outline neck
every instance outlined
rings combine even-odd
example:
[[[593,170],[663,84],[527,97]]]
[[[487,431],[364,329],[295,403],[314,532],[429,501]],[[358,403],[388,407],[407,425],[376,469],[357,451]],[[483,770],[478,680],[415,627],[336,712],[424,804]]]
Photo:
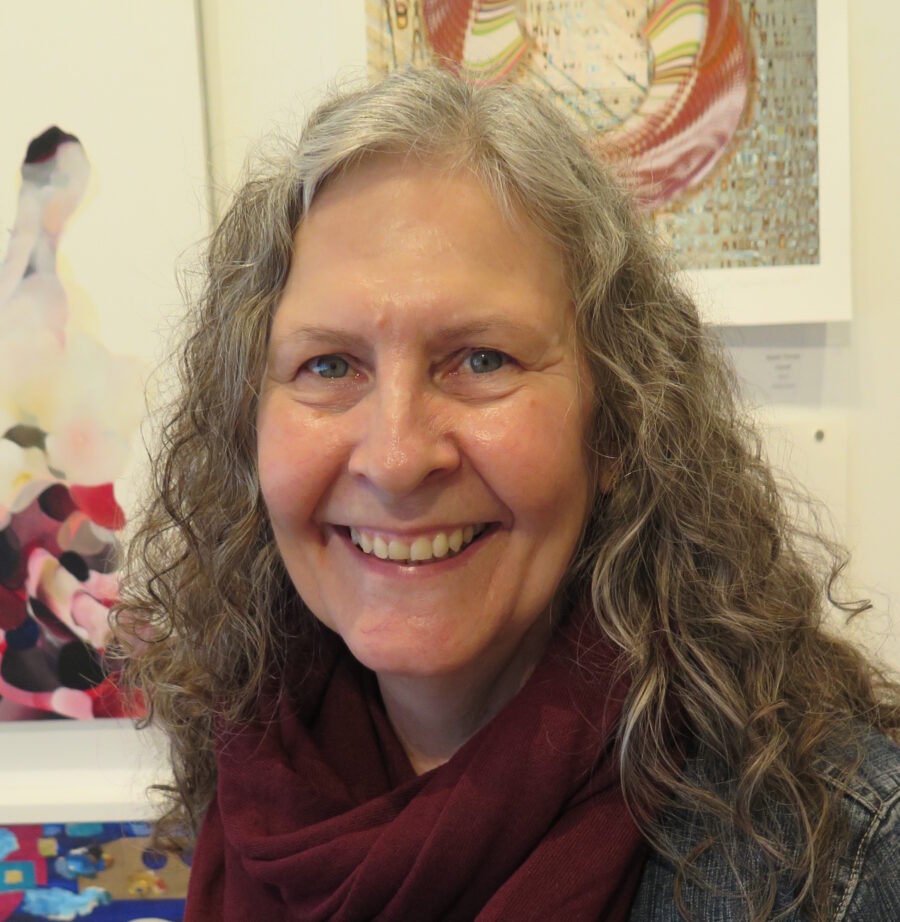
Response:
[[[543,654],[550,634],[549,624],[542,617],[511,651],[505,651],[488,662],[483,659],[456,672],[438,676],[417,676],[378,674],[377,679],[387,715],[417,774],[421,774],[448,761],[456,751],[496,715],[517,693],[526,682]]]

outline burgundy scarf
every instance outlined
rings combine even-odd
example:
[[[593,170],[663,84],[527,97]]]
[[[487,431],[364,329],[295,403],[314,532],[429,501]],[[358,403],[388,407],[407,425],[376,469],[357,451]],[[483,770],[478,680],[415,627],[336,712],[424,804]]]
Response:
[[[297,703],[272,704],[269,722],[223,736],[218,752],[218,791],[202,826],[192,868],[185,922],[283,922],[287,920],[393,920],[397,922],[527,920],[626,920],[645,859],[645,846],[625,806],[611,749],[627,683],[613,677],[613,652],[591,620],[574,616],[557,629],[540,664],[514,699],[443,765],[417,777],[387,719],[374,678],[336,641],[319,666],[305,677]]]

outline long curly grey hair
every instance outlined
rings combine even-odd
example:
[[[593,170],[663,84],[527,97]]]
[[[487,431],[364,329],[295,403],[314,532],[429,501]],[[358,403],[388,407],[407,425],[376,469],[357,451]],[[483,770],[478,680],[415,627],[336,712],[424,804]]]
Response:
[[[899,686],[849,644],[826,631],[825,618],[834,604],[853,616],[865,603],[836,603],[832,591],[844,560],[840,548],[796,523],[738,401],[735,378],[660,246],[578,132],[548,101],[519,86],[473,87],[444,72],[396,74],[375,85],[337,95],[316,109],[297,143],[247,178],[209,242],[203,288],[193,302],[179,358],[180,389],[167,411],[155,460],[153,488],[132,541],[117,619],[127,681],[148,703],[148,718],[167,730],[175,779],[159,835],[191,840],[215,789],[214,724],[252,718],[261,688],[282,676],[284,661],[308,651],[311,616],[291,585],[275,546],[260,493],[256,464],[255,421],[269,327],[291,263],[294,233],[323,184],[372,155],[396,154],[472,171],[504,209],[523,211],[564,253],[581,351],[598,395],[587,440],[596,479],[614,458],[615,482],[610,490],[598,490],[565,589],[592,602],[595,616],[621,653],[632,680],[617,742],[622,784],[633,815],[652,844],[676,866],[680,883],[690,878],[698,850],[686,854],[666,833],[665,813],[682,803],[701,813],[709,844],[726,849],[741,870],[736,840],[755,848],[770,878],[746,882],[748,919],[770,918],[776,877],[787,872],[808,918],[826,919],[830,868],[841,848],[837,787],[820,766],[824,752],[846,753],[839,769],[848,777],[858,768],[854,743],[868,727],[896,735],[900,726]],[[775,826],[775,804],[793,829],[789,840]]]

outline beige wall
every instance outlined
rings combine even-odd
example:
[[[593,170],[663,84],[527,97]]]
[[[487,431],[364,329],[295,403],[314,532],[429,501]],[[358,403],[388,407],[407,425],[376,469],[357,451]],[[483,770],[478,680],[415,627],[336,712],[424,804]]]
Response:
[[[900,668],[900,224],[900,172],[897,165],[900,146],[900,106],[896,89],[900,84],[900,60],[895,49],[900,30],[900,6],[883,0],[854,0],[849,6],[852,250],[854,317],[847,347],[852,357],[849,390],[848,509],[848,533],[855,556],[854,570],[858,583],[876,593],[872,598],[883,607],[893,605],[892,626],[882,618],[880,629],[884,655]]]
[[[255,148],[260,138],[276,129],[287,131],[302,124],[302,119],[333,81],[364,75],[365,47],[363,0],[265,0],[256,4],[243,0],[199,0],[208,100],[209,144],[218,206],[235,184],[247,154]]]

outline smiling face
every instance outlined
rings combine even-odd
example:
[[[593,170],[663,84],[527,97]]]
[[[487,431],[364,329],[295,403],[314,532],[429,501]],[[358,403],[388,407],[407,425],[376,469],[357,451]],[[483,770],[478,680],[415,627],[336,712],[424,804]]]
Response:
[[[582,443],[590,404],[589,388],[580,383],[573,316],[560,255],[528,220],[506,221],[484,187],[471,175],[382,156],[360,165],[322,189],[296,235],[293,263],[273,321],[258,417],[258,461],[261,486],[277,544],[295,588],[318,619],[341,635],[356,658],[380,675],[417,677],[498,671],[526,646],[539,656],[549,629],[549,607],[579,538],[591,492]]]

